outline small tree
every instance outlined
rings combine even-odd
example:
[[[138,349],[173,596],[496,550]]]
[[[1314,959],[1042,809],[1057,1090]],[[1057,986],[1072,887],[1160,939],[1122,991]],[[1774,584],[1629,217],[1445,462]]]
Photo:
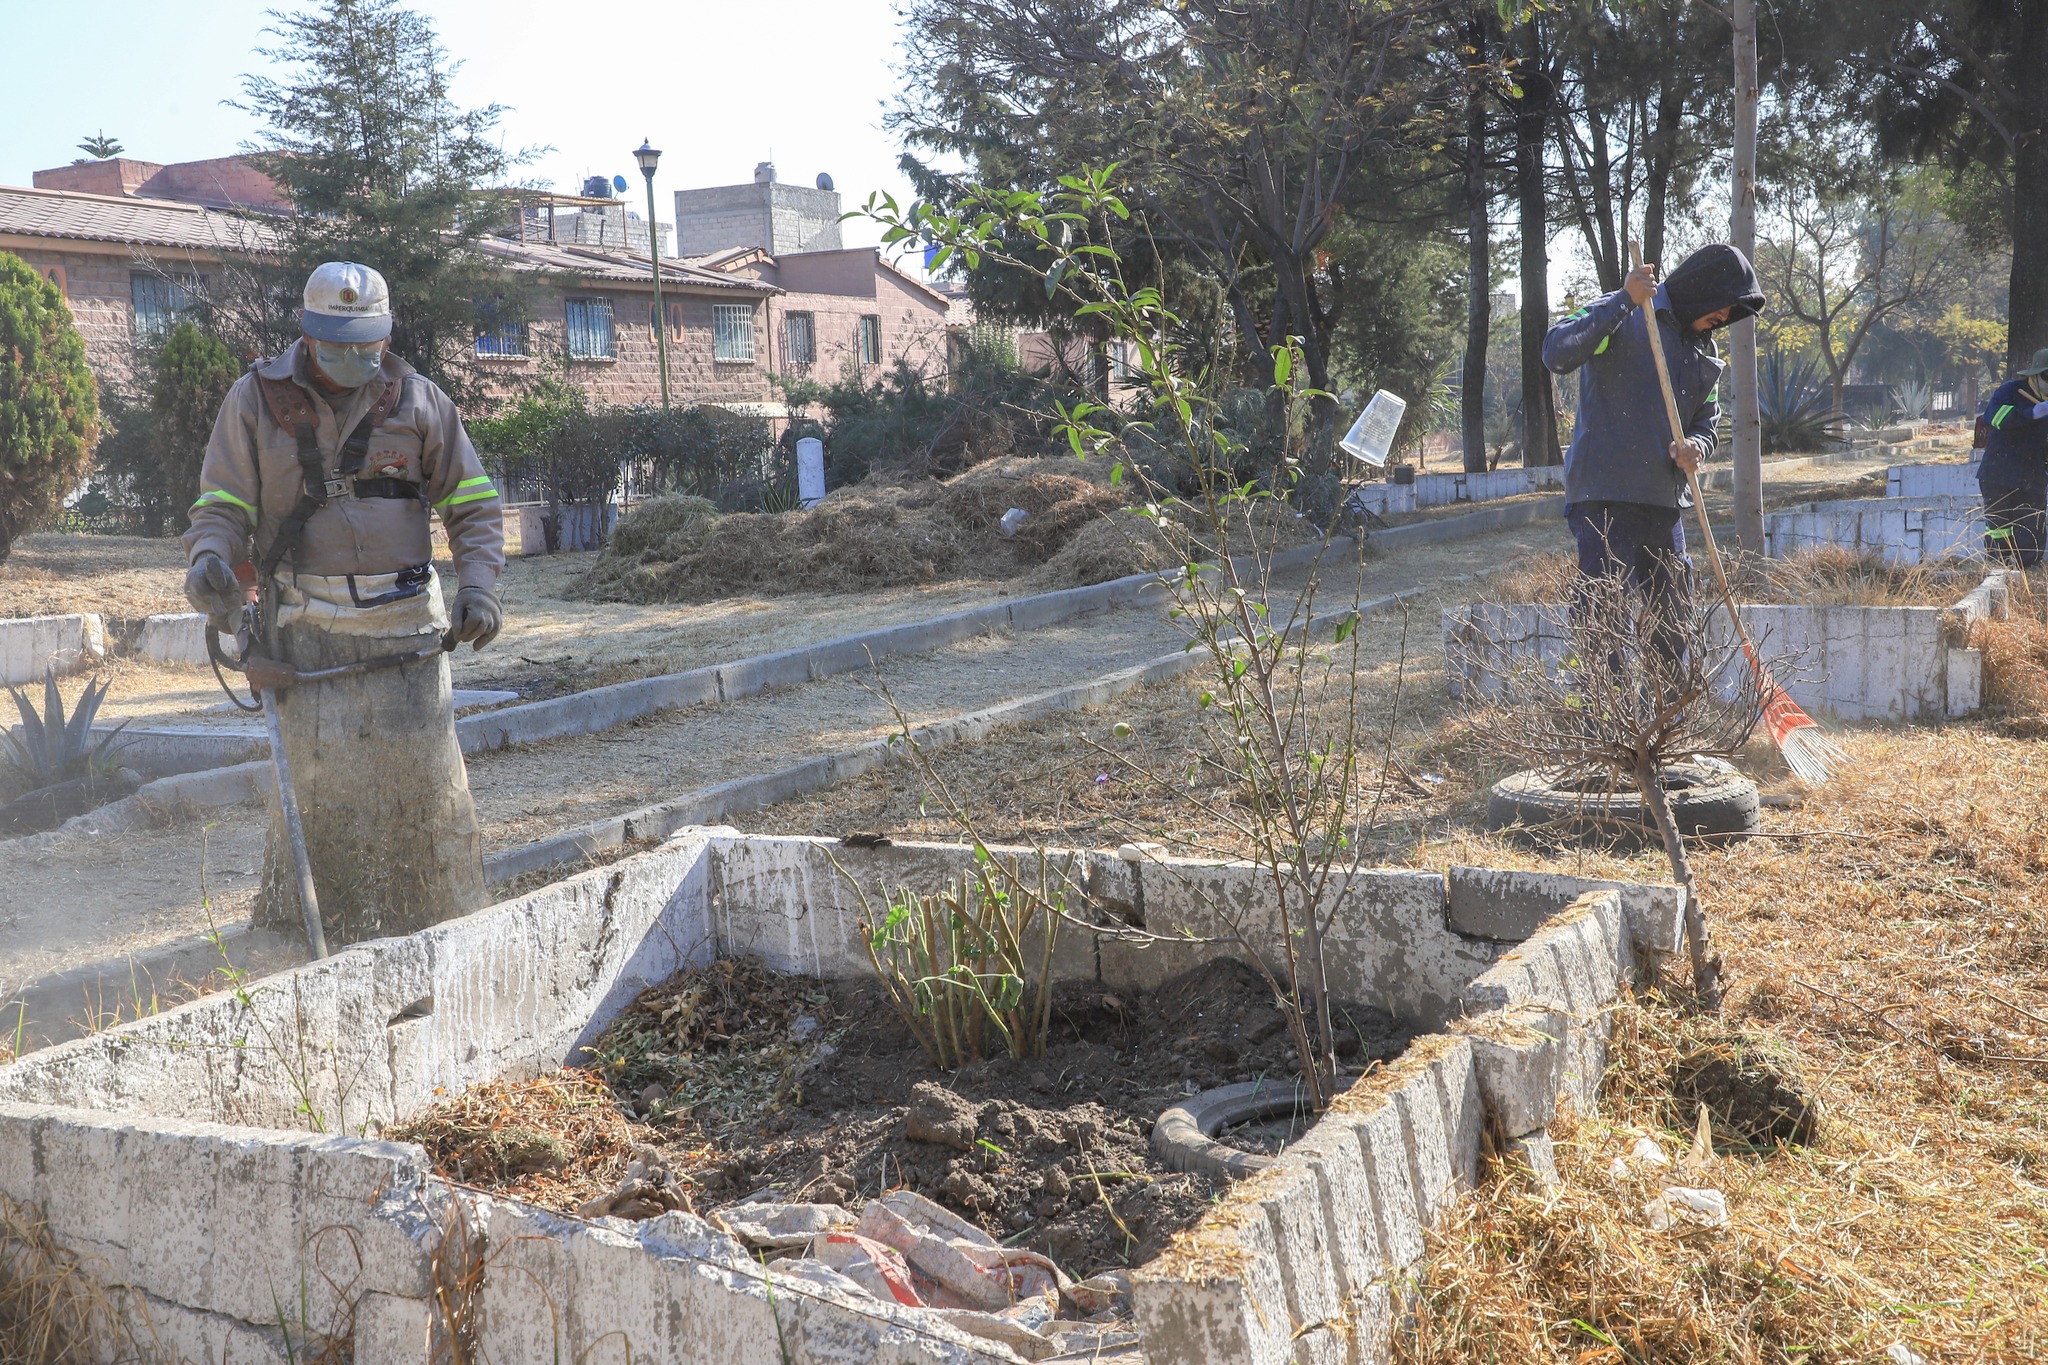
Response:
[[[1586,810],[1597,818],[1604,792],[1633,787],[1654,821],[1675,879],[1686,889],[1685,922],[1697,996],[1711,1006],[1721,996],[1720,959],[1714,951],[1682,831],[1670,803],[1665,773],[1675,764],[1693,758],[1731,758],[1743,748],[1764,711],[1759,670],[1748,665],[1731,633],[1718,628],[1718,599],[1700,595],[1684,601],[1637,590],[1618,575],[1579,580],[1572,603],[1538,606],[1544,620],[1537,634],[1564,642],[1556,655],[1474,632],[1450,647],[1452,671],[1491,691],[1475,713],[1475,730],[1488,749],[1586,788]]]
[[[14,539],[55,510],[82,475],[100,430],[96,382],[86,364],[84,344],[57,289],[17,256],[0,251],[0,563],[5,561]]]
[[[975,269],[983,259],[1037,275],[1044,289],[1127,348],[1145,419],[1133,424],[1090,400],[1061,406],[1058,433],[1077,455],[1112,457],[1111,482],[1136,482],[1146,499],[1139,510],[1177,567],[1160,576],[1190,643],[1205,659],[1201,753],[1185,776],[1152,771],[1139,757],[1102,745],[1103,756],[1239,836],[1260,872],[1266,904],[1256,909],[1210,897],[1191,878],[1188,889],[1205,898],[1222,932],[1213,941],[1236,946],[1270,988],[1295,1046],[1306,1104],[1321,1111],[1338,1093],[1335,1015],[1324,954],[1331,929],[1348,908],[1362,845],[1357,837],[1384,794],[1384,775],[1368,777],[1360,752],[1391,739],[1364,730],[1355,595],[1318,621],[1319,564],[1301,589],[1276,589],[1268,583],[1280,527],[1295,521],[1286,501],[1302,479],[1313,426],[1311,407],[1330,397],[1301,383],[1312,372],[1299,341],[1278,345],[1259,362],[1276,380],[1267,397],[1281,441],[1273,468],[1250,480],[1240,475],[1244,445],[1229,426],[1223,401],[1229,358],[1210,365],[1178,343],[1182,322],[1155,287],[1126,280],[1112,231],[1105,240],[1078,240],[1066,229],[1077,222],[1128,223],[1133,215],[1108,170],[1063,177],[1054,194],[968,189],[950,211],[926,202],[905,211],[882,195],[868,209],[885,227],[884,242],[926,239]],[[923,774],[944,806],[981,846],[964,808],[926,763]],[[1174,482],[1163,482],[1134,451],[1164,451]]]

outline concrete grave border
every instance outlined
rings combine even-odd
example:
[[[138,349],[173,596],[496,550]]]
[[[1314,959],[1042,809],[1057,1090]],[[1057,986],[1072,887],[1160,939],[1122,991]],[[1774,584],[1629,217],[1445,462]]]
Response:
[[[105,657],[108,647],[103,617],[93,612],[0,620],[0,685],[18,685],[41,681],[48,667],[54,664],[62,675],[90,669]]]
[[[0,1070],[0,1194],[42,1211],[59,1243],[88,1259],[122,1304],[195,1359],[283,1360],[272,1292],[308,1277],[323,1233],[348,1237],[362,1254],[350,1280],[359,1365],[427,1359],[435,1255],[458,1202],[412,1147],[376,1139],[377,1125],[486,1078],[527,1076],[565,1061],[640,990],[686,962],[749,951],[776,967],[831,976],[867,973],[853,906],[832,858],[866,881],[948,877],[975,855],[959,845],[837,850],[824,841],[691,828],[657,849],[406,938],[363,943],[321,962],[27,1057]],[[1678,889],[1456,867],[1447,874],[1374,869],[1350,877],[1331,987],[1437,1032],[1349,1094],[1270,1170],[1234,1189],[1215,1213],[1135,1278],[1138,1321],[1152,1362],[1324,1360],[1347,1337],[1360,1360],[1380,1359],[1403,1283],[1422,1251],[1422,1233],[1475,1179],[1483,1125],[1535,1144],[1556,1103],[1591,1104],[1604,1058],[1607,1011],[1630,974],[1679,946]],[[565,1328],[570,1356],[621,1326],[678,1360],[925,1361],[1007,1360],[1007,1352],[898,1309],[851,1301],[758,1268],[703,1222],[679,1214],[635,1225],[556,1218],[507,1200],[466,1200],[468,1225],[518,1266],[485,1275],[481,1346],[495,1359],[536,1359]],[[1262,938],[1275,934],[1250,866],[1175,860],[1134,866],[1109,853],[1055,853],[1100,910],[1165,929],[1213,930],[1217,904],[1238,906]],[[1208,951],[1193,943],[1139,947],[1110,934],[1061,942],[1060,974],[1131,985],[1162,981]],[[347,1295],[312,1289],[303,1316],[315,1334],[342,1330]],[[302,1131],[308,1113],[321,1119],[333,1137]]]
[[[1774,670],[1801,707],[1843,720],[1938,721],[1972,715],[1982,703],[1982,655],[1965,644],[1976,620],[2006,618],[2009,598],[2005,572],[1995,570],[1950,607],[1883,607],[1746,604],[1739,606],[1746,627],[1764,655],[1787,659],[1794,665]],[[1507,671],[1538,661],[1551,668],[1564,657],[1568,638],[1567,607],[1558,604],[1475,604],[1443,610],[1442,633],[1446,672],[1452,697],[1461,700],[1497,694]]]
[[[1765,514],[1766,555],[1781,559],[1800,549],[1833,548],[1875,553],[1894,563],[1917,564],[1943,559],[1981,559],[1985,524],[1981,499],[1975,492],[1960,496],[1895,497],[1814,502]]]

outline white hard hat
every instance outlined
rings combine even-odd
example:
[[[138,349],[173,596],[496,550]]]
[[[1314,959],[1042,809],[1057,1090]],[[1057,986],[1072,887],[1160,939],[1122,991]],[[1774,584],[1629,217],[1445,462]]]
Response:
[[[314,340],[342,343],[367,343],[389,338],[393,324],[388,286],[379,271],[351,262],[327,262],[314,269],[304,288],[301,330]]]

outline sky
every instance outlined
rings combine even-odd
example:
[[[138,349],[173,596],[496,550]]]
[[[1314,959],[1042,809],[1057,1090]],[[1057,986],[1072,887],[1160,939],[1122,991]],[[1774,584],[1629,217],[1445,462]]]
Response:
[[[894,167],[900,150],[880,123],[900,84],[899,23],[892,0],[750,0],[746,3],[566,4],[558,0],[412,0],[411,8],[429,15],[449,56],[462,63],[453,92],[464,108],[495,102],[510,107],[499,128],[506,148],[552,147],[516,174],[573,194],[586,174],[625,175],[631,204],[644,205],[645,190],[630,152],[646,138],[664,153],[656,179],[659,218],[673,220],[672,190],[748,182],[756,162],[773,158],[781,180],[806,186],[828,171],[850,210],[879,188],[907,199],[909,187]],[[238,98],[244,73],[277,73],[254,49],[268,44],[266,10],[299,8],[283,0],[209,0],[174,6],[157,0],[0,0],[0,29],[16,53],[65,53],[68,60],[13,62],[0,88],[0,184],[29,185],[32,172],[82,157],[75,144],[101,130],[120,141],[129,157],[164,163],[231,154],[263,132],[254,119],[222,102]],[[849,245],[874,243],[880,229],[855,219],[842,227]]]

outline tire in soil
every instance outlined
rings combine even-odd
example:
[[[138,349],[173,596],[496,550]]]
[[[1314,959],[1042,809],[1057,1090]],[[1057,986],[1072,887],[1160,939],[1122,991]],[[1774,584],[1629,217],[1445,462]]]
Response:
[[[1487,828],[1538,845],[1579,844],[1627,852],[1661,843],[1654,819],[1637,791],[1625,788],[1607,792],[1602,781],[1573,779],[1552,769],[1533,769],[1515,773],[1495,784],[1488,795]],[[1687,838],[1716,843],[1732,842],[1758,830],[1760,803],[1755,783],[1739,773],[1699,763],[1681,763],[1665,769],[1666,788],[1679,829]]]

